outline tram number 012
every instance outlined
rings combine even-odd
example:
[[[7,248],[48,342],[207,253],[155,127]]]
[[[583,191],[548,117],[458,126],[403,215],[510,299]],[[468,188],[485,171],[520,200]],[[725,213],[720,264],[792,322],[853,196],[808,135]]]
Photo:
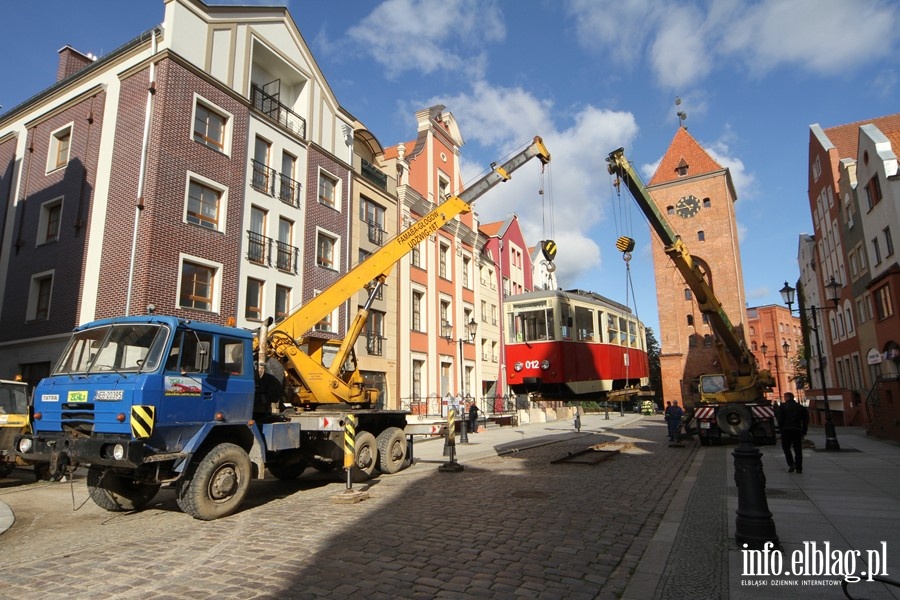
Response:
[[[524,362],[525,369],[539,369],[540,367],[540,361],[538,360],[528,360]]]

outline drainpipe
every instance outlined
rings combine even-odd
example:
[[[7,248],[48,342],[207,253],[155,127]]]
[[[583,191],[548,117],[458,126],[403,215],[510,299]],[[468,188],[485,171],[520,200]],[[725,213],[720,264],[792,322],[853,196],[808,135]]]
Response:
[[[149,85],[147,94],[144,125],[139,170],[139,175],[131,249],[131,255],[129,264],[128,285],[126,297],[125,316],[129,316],[132,294],[140,216],[144,206],[144,188],[147,165],[147,158],[154,96],[156,92],[155,70],[155,62],[151,59],[149,70]],[[155,56],[158,51],[157,38],[158,29],[154,28],[151,34],[151,57]]]

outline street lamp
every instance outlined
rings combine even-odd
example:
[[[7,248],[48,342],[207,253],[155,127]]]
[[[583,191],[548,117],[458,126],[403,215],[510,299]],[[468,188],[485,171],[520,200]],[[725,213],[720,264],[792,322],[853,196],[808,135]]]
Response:
[[[840,450],[829,404],[824,371],[826,361],[822,355],[822,349],[820,345],[817,317],[817,312],[826,310],[825,308],[813,306],[807,307],[798,307],[798,311],[807,310],[811,313],[813,323],[811,327],[815,335],[816,350],[819,356],[819,368],[825,408],[825,428],[826,440],[825,449],[835,451]],[[829,284],[825,285],[827,298],[837,307],[839,299],[840,287],[832,275]],[[780,292],[782,297],[790,312],[795,299],[795,289],[786,282]]]
[[[459,360],[460,382],[459,395],[460,399],[465,399],[465,375],[463,345],[467,343],[472,344],[475,340],[478,323],[472,317],[466,325],[466,331],[469,337],[462,337],[457,340],[459,349]],[[467,432],[467,415],[460,414],[460,443],[468,443]],[[443,327],[444,338],[448,342],[452,342],[452,326],[449,322],[445,321]]]

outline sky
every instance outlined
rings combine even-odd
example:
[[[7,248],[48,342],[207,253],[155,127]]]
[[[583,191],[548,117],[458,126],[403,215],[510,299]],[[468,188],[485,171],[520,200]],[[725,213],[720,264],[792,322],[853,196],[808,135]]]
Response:
[[[605,157],[620,146],[647,182],[682,122],[676,114],[683,110],[688,131],[722,165],[730,169],[738,197],[736,205],[747,305],[782,304],[778,289],[798,278],[797,254],[799,235],[813,232],[807,195],[809,125],[826,128],[899,112],[897,98],[900,91],[900,3],[890,0],[674,0],[331,0],[211,1],[207,3],[286,5],[338,101],[387,147],[416,138],[415,111],[441,103],[455,116],[465,143],[461,150],[464,180],[468,182],[541,135],[553,159],[542,176],[537,160],[520,168],[510,181],[486,193],[474,206],[483,224],[517,214],[529,244],[550,237],[558,243],[557,271],[560,287],[594,291],[626,304],[659,336],[649,230],[644,217],[624,188],[618,196],[607,173]],[[59,49],[67,44],[82,52],[102,56],[164,20],[164,0],[32,0],[5,5],[0,50],[0,114],[54,83]],[[621,234],[635,238],[637,247],[627,265],[614,243]]]

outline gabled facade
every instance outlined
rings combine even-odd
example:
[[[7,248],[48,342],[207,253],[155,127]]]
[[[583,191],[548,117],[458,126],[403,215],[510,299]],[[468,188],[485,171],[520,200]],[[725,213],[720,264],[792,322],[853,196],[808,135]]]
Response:
[[[32,382],[46,374],[74,326],[99,318],[153,311],[182,317],[254,328],[268,316],[282,316],[336,279],[348,264],[353,122],[340,108],[286,8],[274,7],[209,6],[198,0],[164,0],[164,22],[96,61],[67,47],[61,51],[58,82],[0,117],[0,202],[6,209],[0,256],[0,326],[0,361],[7,377],[18,371]],[[344,305],[318,327],[326,337],[338,335],[348,316]]]

